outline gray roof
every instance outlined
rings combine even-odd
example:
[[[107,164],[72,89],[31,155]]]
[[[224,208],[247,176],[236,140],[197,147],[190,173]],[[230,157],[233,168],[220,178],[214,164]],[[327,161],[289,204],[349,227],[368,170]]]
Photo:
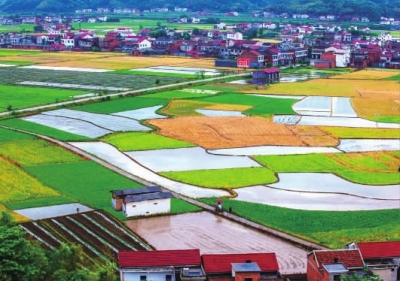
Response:
[[[150,200],[163,199],[170,198],[174,197],[171,192],[158,192],[156,193],[150,193],[137,195],[130,197],[125,197],[125,203],[134,202],[138,202]]]
[[[232,267],[235,272],[261,272],[261,270],[257,263],[255,262],[252,262],[248,263],[232,263]]]
[[[152,186],[144,188],[126,189],[120,190],[116,190],[110,191],[114,194],[113,195],[120,197],[124,197],[128,195],[136,195],[150,193],[156,192],[160,192],[162,191],[161,187],[157,186]]]
[[[330,273],[343,273],[348,272],[348,269],[341,263],[335,263],[331,264],[323,264],[323,267]]]

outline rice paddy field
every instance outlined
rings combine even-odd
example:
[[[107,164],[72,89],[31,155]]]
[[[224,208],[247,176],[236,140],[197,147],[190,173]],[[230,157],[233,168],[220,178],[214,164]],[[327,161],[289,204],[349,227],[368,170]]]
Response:
[[[142,185],[51,143],[30,135],[5,129],[9,127],[39,134],[67,142],[134,175],[185,195],[194,197],[210,204],[219,196],[234,209],[236,214],[266,225],[330,247],[341,247],[350,241],[362,241],[399,239],[398,209],[391,209],[399,199],[385,196],[399,185],[398,169],[400,158],[396,143],[400,137],[396,123],[400,117],[397,73],[385,70],[368,69],[361,71],[331,71],[338,76],[291,83],[279,83],[263,88],[253,86],[222,83],[149,94],[133,97],[114,97],[110,100],[73,106],[19,118],[0,120],[0,142],[0,207],[9,211],[23,208],[79,202],[93,208],[103,209],[123,220],[123,216],[111,208],[109,191],[114,189],[135,188]],[[31,65],[49,67],[90,68],[85,72],[79,71],[9,67],[0,68],[0,94],[7,98],[1,99],[0,110],[6,111],[11,104],[14,109],[72,99],[76,96],[88,94],[88,90],[60,90],[51,83],[60,83],[93,86],[138,89],[155,85],[158,78],[161,85],[187,81],[189,77],[137,75],[126,73],[132,69],[163,66],[214,69],[214,61],[171,57],[132,57],[117,53],[52,53],[0,50],[0,64]],[[291,178],[309,185],[307,192],[319,204],[333,204],[320,199],[320,192],[327,192],[344,208],[343,199],[354,200],[354,205],[369,206],[370,211],[323,211],[319,208],[307,210],[277,206],[263,202],[261,194],[277,195],[274,204],[286,203],[289,190],[298,188]],[[198,211],[196,207],[178,199],[173,199],[171,213]],[[15,86],[25,81],[48,83],[47,87]],[[256,188],[265,188],[255,202],[244,194],[254,192]],[[304,121],[321,117],[332,122],[319,125]],[[329,180],[349,189],[345,196]],[[364,119],[376,121],[368,123],[366,129],[359,126]],[[88,133],[101,127],[105,133],[93,135]],[[296,190],[297,200],[301,200],[304,190]],[[270,152],[287,149],[288,152],[277,155]],[[382,210],[383,200],[387,200],[388,210]],[[386,128],[378,128],[383,121],[390,125]],[[91,73],[89,69],[112,71]],[[265,191],[268,186],[275,191]]]

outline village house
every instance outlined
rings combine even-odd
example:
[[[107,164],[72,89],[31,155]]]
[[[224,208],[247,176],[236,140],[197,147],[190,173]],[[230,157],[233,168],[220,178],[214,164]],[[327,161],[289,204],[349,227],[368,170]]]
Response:
[[[118,27],[120,28],[116,28],[114,31],[118,33],[121,37],[134,36],[136,35],[132,29],[130,28]]]
[[[400,241],[387,241],[385,242],[360,242],[358,243],[354,242],[347,245],[346,246],[347,249],[359,249],[364,262],[373,273],[378,275],[382,279],[385,281],[393,281],[400,280],[400,272],[399,268],[400,264]]]
[[[307,277],[308,281],[339,281],[341,275],[352,275],[355,273],[360,276],[362,276],[371,273],[364,270],[365,265],[360,252],[358,249],[344,250],[315,250],[307,254]]]
[[[259,85],[263,85],[274,82],[278,82],[280,77],[280,69],[278,68],[269,68],[258,71],[253,71],[252,74],[252,83],[255,84]]]
[[[190,281],[205,281],[206,277],[201,265],[200,251],[197,249],[186,249],[184,250],[166,250],[144,251],[120,251],[118,254],[118,263],[121,281]]]
[[[227,33],[226,34],[226,39],[239,40],[243,40],[243,34],[239,32],[229,32]]]
[[[208,281],[249,281],[272,280],[278,281],[283,280],[279,272],[279,267],[275,253],[247,253],[245,254],[205,254],[201,257],[204,270],[207,277]]]

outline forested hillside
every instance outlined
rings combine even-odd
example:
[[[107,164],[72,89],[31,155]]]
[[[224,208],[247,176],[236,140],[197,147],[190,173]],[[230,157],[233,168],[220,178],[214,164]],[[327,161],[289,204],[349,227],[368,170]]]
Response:
[[[366,16],[372,19],[377,19],[381,16],[397,16],[400,10],[400,2],[387,0],[339,0],[335,1],[313,0],[261,0],[257,1],[243,0],[222,1],[208,0],[149,0],[145,1],[133,0],[67,0],[63,1],[55,0],[0,0],[0,11],[7,12],[17,13],[29,11],[44,12],[74,12],[76,9],[89,8],[95,9],[99,7],[118,8],[128,7],[127,8],[147,9],[155,7],[167,7],[173,9],[174,6],[185,7],[189,8],[194,11],[208,10],[224,12],[229,11],[246,12],[265,9],[277,13],[306,13],[314,15],[333,14],[337,16],[342,15]]]

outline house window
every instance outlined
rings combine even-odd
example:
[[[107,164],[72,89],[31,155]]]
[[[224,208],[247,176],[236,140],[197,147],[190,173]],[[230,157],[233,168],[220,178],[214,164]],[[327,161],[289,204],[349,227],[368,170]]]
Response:
[[[166,275],[165,277],[165,281],[172,281],[172,275]]]
[[[157,202],[152,203],[155,205],[156,205],[159,203]]]
[[[244,281],[253,281],[253,278],[245,278]]]
[[[140,281],[146,281],[147,278],[146,275],[141,275],[140,277]]]

